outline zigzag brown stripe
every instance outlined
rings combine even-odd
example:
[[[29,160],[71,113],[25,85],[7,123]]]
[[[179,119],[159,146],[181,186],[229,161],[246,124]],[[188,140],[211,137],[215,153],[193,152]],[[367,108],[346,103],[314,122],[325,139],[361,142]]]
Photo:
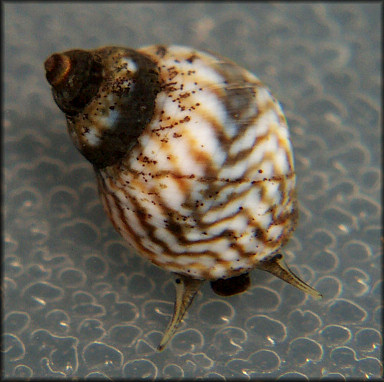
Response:
[[[185,251],[181,253],[175,252],[163,241],[153,235],[154,230],[156,227],[150,224],[146,219],[147,214],[142,211],[142,207],[134,201],[130,194],[125,190],[118,188],[121,191],[128,197],[136,209],[136,216],[145,230],[149,233],[149,237],[152,242],[162,247],[167,255],[175,257],[182,255],[198,256],[199,254],[206,255],[216,258],[217,254],[211,251],[197,252],[193,252]],[[136,239],[137,237],[136,233],[131,229],[127,222],[119,199],[115,194],[108,191],[108,186],[102,178],[102,180],[104,189],[114,200],[115,205],[119,213],[120,220],[124,225],[125,230],[133,237],[136,245],[142,250],[149,255],[152,261],[155,254],[146,247],[139,241]],[[204,243],[214,243],[222,239],[222,234],[208,239],[196,241],[190,241],[181,236],[181,225],[173,221],[168,227],[169,231],[176,233],[178,235],[172,235],[179,243],[182,246]],[[114,220],[108,200],[107,201],[109,210],[108,213],[115,227],[119,231],[121,231],[120,227]],[[168,215],[166,208],[164,213]]]
[[[235,164],[239,161],[243,160],[244,158],[249,156],[253,151],[255,149],[255,145],[254,145],[250,147],[239,151],[235,156],[228,155],[225,165],[231,165]],[[269,138],[269,133],[267,133],[256,137],[257,142],[256,144],[258,145]],[[260,115],[256,115],[254,119],[255,124],[257,120],[260,116]],[[248,128],[252,128],[251,124]],[[242,135],[246,133],[244,132]],[[255,127],[256,129],[256,126],[252,126]]]
[[[254,120],[252,116],[248,116],[248,120],[244,119],[238,119],[232,118],[234,123],[238,128],[235,137],[241,136],[244,131],[252,124]],[[221,104],[226,108],[227,107],[226,100],[227,96],[225,94],[225,87],[209,87],[205,90],[212,93]],[[217,122],[216,126],[219,126],[219,128],[215,130],[220,131],[220,134],[217,134],[219,141],[225,149],[229,149],[233,141],[233,138],[227,138],[224,132],[225,128],[223,127],[221,123]],[[203,114],[206,120],[207,120],[214,126],[213,122],[214,118],[210,109],[204,109],[204,104],[203,106],[199,106],[199,108],[205,110]],[[255,108],[256,116],[260,114],[255,101],[253,101]],[[210,118],[205,117],[209,114]],[[231,115],[228,113],[229,117]]]
[[[298,222],[299,216],[299,211],[298,204],[297,200],[294,199],[292,202],[292,207],[291,214],[290,219],[291,217],[291,223],[288,228],[284,226],[284,231],[286,231],[285,235],[283,236],[281,240],[282,242],[282,246],[286,244],[289,239],[292,235],[295,229]]]
[[[110,191],[105,181],[103,176],[97,171],[97,176],[99,187],[101,187],[102,192],[101,194],[104,200],[105,200],[105,204],[107,208],[107,213],[116,230],[122,234],[120,225],[116,222],[112,212],[110,203],[106,195],[110,195],[113,198],[115,206],[119,213],[119,218],[120,216],[119,222],[124,224],[125,231],[129,234],[136,245],[139,249],[144,251],[147,253],[152,255],[151,258],[157,255],[146,248],[136,239],[137,235],[130,227],[127,223],[122,209],[120,206],[120,202],[114,193]]]
[[[219,122],[212,111],[204,106],[205,105],[200,105],[198,110],[200,115],[204,116],[204,120],[207,121],[211,128],[214,130],[217,142],[219,142],[224,149],[229,148],[232,142],[232,138],[227,138],[223,130],[222,122]],[[204,90],[211,92],[218,101],[221,101],[220,98],[219,90],[213,88],[209,88]]]
[[[99,193],[101,198],[103,202],[103,205],[109,218],[113,225],[116,231],[121,232],[120,228],[116,223],[113,218],[113,214],[112,213],[110,204],[107,197],[108,194],[105,188],[105,183],[102,176],[99,172],[100,171],[96,171],[96,175],[98,186]]]
[[[157,255],[141,243],[141,241],[137,240],[137,234],[132,230],[127,221],[122,208],[121,207],[121,202],[114,193],[108,190],[108,186],[105,182],[102,176],[97,176],[101,178],[102,185],[105,193],[113,198],[115,206],[119,214],[119,222],[123,223],[125,231],[129,233],[134,241],[135,245],[144,253],[148,256],[151,261],[157,265],[161,266],[162,262],[156,260]],[[164,249],[166,255],[176,257],[182,255],[191,255],[196,256],[196,253],[189,253],[185,252],[181,253],[174,252],[161,240],[153,236],[152,231],[153,233],[155,227],[149,224],[145,219],[146,213],[140,213],[141,209],[136,202],[134,202],[129,194],[124,191],[124,194],[128,196],[133,204],[136,208],[136,216],[145,229],[147,229],[146,233],[151,233],[149,236],[152,242],[158,245]],[[115,228],[118,232],[122,232],[119,225],[116,221],[111,210],[111,206],[107,198],[104,198],[108,209],[107,212]],[[205,255],[216,256],[215,252],[204,252]],[[176,263],[169,263],[176,267],[181,268],[180,264]]]
[[[262,229],[254,219],[250,219],[249,225],[255,228],[255,237],[259,239],[263,242],[263,244],[269,247],[274,247],[278,245],[281,247],[289,238],[293,232],[297,223],[298,215],[298,211],[296,207],[295,208],[296,202],[292,207],[291,211],[286,211],[278,216],[273,216],[272,220],[267,229]],[[275,239],[269,239],[267,235],[268,235],[268,230],[274,225],[283,225],[283,231],[281,235]],[[271,212],[274,212],[276,209],[276,205],[271,207]],[[289,226],[288,228],[286,222],[290,222]],[[289,206],[287,205],[285,209]]]
[[[173,237],[175,237],[180,245],[190,245],[202,243],[214,243],[214,242],[222,239],[225,234],[225,230],[210,238],[198,240],[191,241],[185,238],[183,233],[182,226],[173,219],[168,226],[169,230],[177,234]],[[199,222],[199,226],[203,229],[208,229],[225,222],[230,221],[243,212],[240,210],[232,214],[221,219],[216,220],[214,223],[205,223],[201,221],[201,216],[198,212],[195,215]],[[243,199],[244,195],[250,191],[247,189],[237,194],[235,198],[229,199],[220,206],[214,207],[211,209],[215,210],[219,210],[225,207],[226,204],[234,201]],[[281,216],[277,216],[274,214],[273,222],[269,225],[277,225],[284,224],[285,220],[290,220],[288,215],[285,219]],[[265,244],[269,246],[274,246],[279,240],[273,241],[275,240],[265,239]],[[255,227],[259,230],[264,230],[254,222],[250,224]],[[247,214],[249,219],[251,220],[253,219],[252,215]],[[271,204],[269,199],[263,202]],[[228,235],[233,237],[233,234]]]
[[[158,204],[163,210],[165,216],[167,216],[169,230],[176,234],[174,236],[180,245],[189,245],[201,243],[213,243],[222,238],[222,234],[215,235],[214,237],[207,239],[202,239],[198,241],[190,241],[185,238],[183,234],[182,227],[177,221],[173,210],[166,207],[160,197],[158,197]],[[240,211],[221,219],[216,220],[214,223],[205,223],[201,221],[201,214],[192,209],[194,202],[190,202],[189,205],[191,209],[193,218],[197,221],[201,229],[204,230],[235,218]],[[232,202],[236,200],[241,200],[249,191],[249,187],[234,196],[232,193],[232,198],[220,206],[212,207],[212,211],[219,210],[225,207],[228,202]],[[164,248],[170,256],[177,256],[180,254],[172,251],[167,244],[152,235],[150,235],[152,241]],[[141,223],[152,232],[153,232],[154,227],[145,220],[146,214],[138,212],[137,216]],[[142,208],[139,204],[133,201],[131,195],[125,190],[118,187],[116,189],[123,191],[126,196],[129,197],[133,204],[135,204],[137,211],[140,211]],[[286,178],[285,176],[281,176],[273,178],[274,181],[279,180],[280,182],[284,182]],[[277,221],[279,218],[274,212],[275,208],[271,211],[273,214],[273,221]],[[227,183],[245,183],[244,179],[236,182],[232,181]],[[246,182],[252,184],[265,182],[265,180],[261,181]],[[258,229],[262,229],[253,222],[250,224]],[[266,203],[272,204],[270,200],[262,200]],[[249,219],[253,220],[253,215],[248,215]],[[271,246],[276,244],[269,241],[265,243],[271,243]],[[294,174],[288,174],[291,178]],[[263,187],[259,190],[263,193]],[[222,185],[217,187],[222,189]],[[184,204],[188,205],[188,201]],[[206,192],[213,192],[210,190]]]
[[[172,209],[166,208],[160,197],[158,197],[158,204],[163,210],[163,216],[167,216],[168,224],[167,229],[175,234],[173,236],[181,246],[191,245],[205,243],[209,243],[213,244],[217,241],[221,240],[223,236],[221,233],[212,237],[193,241],[186,239],[183,233],[182,225],[177,222],[177,216]],[[137,210],[136,215],[140,221],[144,228],[152,228],[150,232],[153,232],[155,227],[149,223],[146,219],[147,214],[139,211],[142,209],[136,202],[134,202],[131,196],[127,190],[122,189],[118,188],[126,197],[130,199],[133,204],[135,204]],[[151,240],[163,248],[167,250],[167,255],[174,256],[181,255],[177,252],[173,252],[168,245],[156,238],[151,235]],[[212,224],[207,224],[206,227],[213,226],[221,221],[229,220],[235,216],[235,214],[227,219],[219,220]],[[189,252],[192,254],[196,254],[198,252]],[[199,224],[201,224],[201,220],[199,219]],[[188,252],[183,252],[184,255]],[[120,203],[118,199],[117,204]],[[119,204],[119,208],[121,209]]]
[[[221,148],[228,153],[233,142],[234,138],[227,138],[223,130],[221,123],[220,124],[206,108],[206,111],[202,113],[205,119],[213,129],[215,133],[217,141],[221,143]],[[260,117],[269,111],[275,108],[275,104],[271,101],[261,111],[255,106],[255,115],[248,117],[248,121],[242,120],[242,123],[236,122],[240,125],[235,138],[241,138],[249,128],[257,128],[256,124]],[[241,151],[234,156],[227,155],[225,160],[222,166],[231,166],[248,155],[254,150],[255,146],[249,148]],[[215,94],[217,99],[225,106],[225,102],[220,93],[220,89],[208,89]],[[217,169],[207,165],[206,168],[206,174],[213,174],[217,173]],[[257,137],[257,145],[262,144],[262,141],[268,138],[269,132],[267,134]],[[193,158],[198,158],[199,154],[195,154]],[[191,143],[191,147],[197,146]],[[206,162],[210,164],[210,161]]]
[[[187,240],[182,233],[181,225],[174,220],[169,223],[168,229],[172,232],[177,234],[172,236],[176,239],[181,246],[185,246],[204,243],[213,244],[217,241],[222,240],[226,235],[224,230],[213,237],[194,241]],[[193,252],[185,251],[181,253],[172,251],[164,242],[151,235],[150,235],[152,241],[161,246],[165,250],[167,255],[176,257],[182,255],[198,256],[200,254],[211,256],[216,259],[217,255],[215,252],[208,251],[202,252]],[[232,220],[242,211],[237,211],[237,212],[225,218],[216,221],[210,224],[203,224],[200,220],[199,224],[205,225],[207,229],[223,222]],[[137,216],[143,226],[150,229],[152,233],[154,227],[145,220],[146,213],[138,213]],[[236,248],[238,253],[243,257],[243,256],[247,257],[240,245],[233,242],[231,246]],[[145,252],[151,252],[146,248],[136,241],[136,243],[140,245]],[[233,236],[233,231],[227,231],[227,235]],[[129,197],[128,192],[123,192]],[[115,203],[119,203],[119,201],[115,199]],[[170,213],[165,212],[167,217]],[[125,215],[120,218],[125,219]],[[241,198],[241,194],[239,194],[239,198]],[[244,191],[245,192],[249,191],[249,189]],[[274,243],[269,244],[274,246]],[[120,205],[119,208],[121,212]]]
[[[146,218],[148,213],[142,212],[142,208],[140,204],[136,202],[136,197],[133,197],[127,189],[123,188],[117,188],[122,192],[123,192],[126,198],[128,198],[135,207],[136,211],[134,211],[136,215],[143,227],[147,230],[150,240],[165,250],[167,255],[172,256],[177,256],[181,254],[175,252],[163,241],[155,237],[153,233],[156,227],[149,223],[149,222]],[[162,199],[157,193],[153,187],[149,193],[154,197],[156,197],[156,204],[162,211],[162,216],[167,216],[167,221],[173,214],[173,210],[169,209],[165,204]],[[179,241],[179,236],[181,232],[181,225],[172,219],[168,223],[168,230],[171,232],[177,233],[177,235],[172,235]],[[179,181],[181,182],[184,180],[179,178]]]
[[[141,206],[136,202],[135,198],[132,198],[130,194],[126,194],[129,198],[131,202],[134,206],[135,210],[133,211],[141,224],[151,242],[152,242],[160,246],[164,250],[167,255],[172,256],[177,256],[178,254],[172,251],[170,247],[163,241],[154,236],[154,231],[155,227],[149,223],[146,219],[147,214],[143,210]],[[121,203],[114,193],[111,194],[115,201],[119,210],[120,218],[129,232],[133,232],[132,231],[127,222],[122,208],[121,207]],[[137,240],[137,236],[134,232],[135,241],[137,244],[145,253],[150,254],[150,259],[153,260],[156,256],[156,254],[143,245],[142,242]]]
[[[287,175],[290,175],[288,176],[278,176],[256,181],[242,180],[234,181],[228,181],[227,184],[229,185],[235,183],[249,183],[252,185],[259,184],[263,184],[268,181],[280,182],[284,182],[286,178],[290,178],[295,175],[292,173]],[[231,201],[243,199],[245,195],[249,192],[250,188],[248,188],[238,193],[234,194],[227,195],[231,197]],[[210,211],[220,210],[224,208],[224,206],[225,201],[222,205],[215,206],[210,209]],[[219,185],[220,190],[224,190],[226,186]],[[268,200],[269,205],[270,204],[271,200]],[[200,223],[204,225],[203,221]],[[211,191],[209,190],[208,189],[207,193]],[[224,181],[226,180],[221,180]]]

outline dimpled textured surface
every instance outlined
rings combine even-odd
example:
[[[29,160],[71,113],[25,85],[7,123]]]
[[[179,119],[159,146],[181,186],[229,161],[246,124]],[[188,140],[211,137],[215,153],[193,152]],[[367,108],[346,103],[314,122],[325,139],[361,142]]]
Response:
[[[4,217],[2,377],[87,377],[243,379],[311,379],[379,378],[382,373],[382,254],[380,240],[381,225],[380,116],[380,4],[321,4],[183,3],[39,4],[5,3],[4,10],[4,53],[3,173]],[[157,43],[184,45],[219,53],[257,75],[282,104],[289,125],[295,156],[295,166],[300,216],[295,233],[284,248],[287,261],[296,273],[324,294],[319,303],[266,272],[252,271],[252,288],[242,295],[224,298],[214,295],[207,282],[197,296],[177,334],[161,354],[155,351],[172,311],[174,288],[169,273],[155,267],[135,253],[115,231],[102,209],[92,168],[76,150],[68,136],[63,115],[54,103],[44,76],[43,62],[51,53],[76,48],[91,49],[111,44],[136,48]]]
[[[260,81],[250,73],[227,60],[186,47],[178,46],[151,46],[139,50],[151,58],[160,69],[162,89],[157,95],[155,111],[151,121],[141,134],[136,145],[121,163],[102,169],[98,172],[99,184],[105,208],[115,227],[139,253],[164,269],[201,279],[213,280],[235,276],[253,268],[259,261],[279,249],[292,233],[296,220],[295,178],[291,148],[286,121],[280,107]],[[92,113],[87,106],[85,113]]]

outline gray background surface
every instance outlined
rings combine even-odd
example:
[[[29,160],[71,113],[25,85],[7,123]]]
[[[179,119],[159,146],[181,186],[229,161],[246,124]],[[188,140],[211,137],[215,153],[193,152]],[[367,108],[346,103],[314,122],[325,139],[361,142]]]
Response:
[[[381,89],[380,52],[381,5],[377,3],[296,4],[274,3],[146,3],[3,3],[4,39],[3,190],[4,194],[3,323],[3,377],[111,377],[251,379],[256,378],[378,378],[382,372],[382,295],[380,224],[381,209],[380,134],[380,93]],[[215,295],[206,283],[192,305],[178,333],[165,351],[158,354],[155,349],[172,312],[174,289],[168,273],[154,267],[129,250],[108,221],[100,204],[91,167],[74,148],[67,135],[64,117],[53,101],[43,73],[43,62],[53,52],[77,48],[94,48],[105,45],[135,46],[176,43],[214,51],[228,57],[256,74],[282,103],[290,126],[295,155],[301,216],[296,233],[284,250],[288,262],[295,271],[324,294],[324,299],[318,302],[270,275],[259,271],[252,272],[253,287],[244,294],[225,299]]]

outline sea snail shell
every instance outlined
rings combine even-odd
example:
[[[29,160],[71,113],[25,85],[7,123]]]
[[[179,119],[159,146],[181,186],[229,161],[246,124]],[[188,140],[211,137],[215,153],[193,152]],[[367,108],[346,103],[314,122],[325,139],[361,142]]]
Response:
[[[279,251],[294,231],[297,218],[293,156],[285,117],[278,103],[257,77],[227,59],[182,46],[150,46],[135,50],[117,47],[107,47],[90,51],[73,50],[51,56],[45,61],[46,77],[52,87],[54,100],[66,116],[69,134],[78,150],[93,164],[103,205],[116,230],[144,257],[156,265],[176,274],[176,298],[174,315],[158,348],[162,350],[173,335],[187,308],[204,280],[210,280],[212,288],[217,294],[226,296],[242,292],[250,285],[248,272],[255,268],[267,271],[317,298],[322,295],[295,276],[284,263]]]

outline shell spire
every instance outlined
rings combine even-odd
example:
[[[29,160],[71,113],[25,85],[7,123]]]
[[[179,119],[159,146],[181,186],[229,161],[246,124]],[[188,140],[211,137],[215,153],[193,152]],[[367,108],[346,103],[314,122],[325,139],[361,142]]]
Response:
[[[82,50],[72,50],[63,53],[51,55],[45,62],[46,78],[51,85],[54,99],[57,104],[66,115],[75,115],[81,111],[97,93],[102,79],[102,67],[97,56]]]
[[[72,64],[71,59],[67,55],[63,54],[53,54],[46,60],[44,65],[46,72],[46,77],[51,86],[55,87],[59,87],[66,79],[71,68]]]
[[[153,61],[131,49],[115,47],[107,47],[91,51],[79,50],[74,50],[52,55],[45,61],[46,78],[52,87],[54,100],[67,117],[68,131],[76,147],[96,168],[103,168],[117,163],[130,152],[143,130],[151,120],[155,106],[155,100],[160,89],[157,68]]]

